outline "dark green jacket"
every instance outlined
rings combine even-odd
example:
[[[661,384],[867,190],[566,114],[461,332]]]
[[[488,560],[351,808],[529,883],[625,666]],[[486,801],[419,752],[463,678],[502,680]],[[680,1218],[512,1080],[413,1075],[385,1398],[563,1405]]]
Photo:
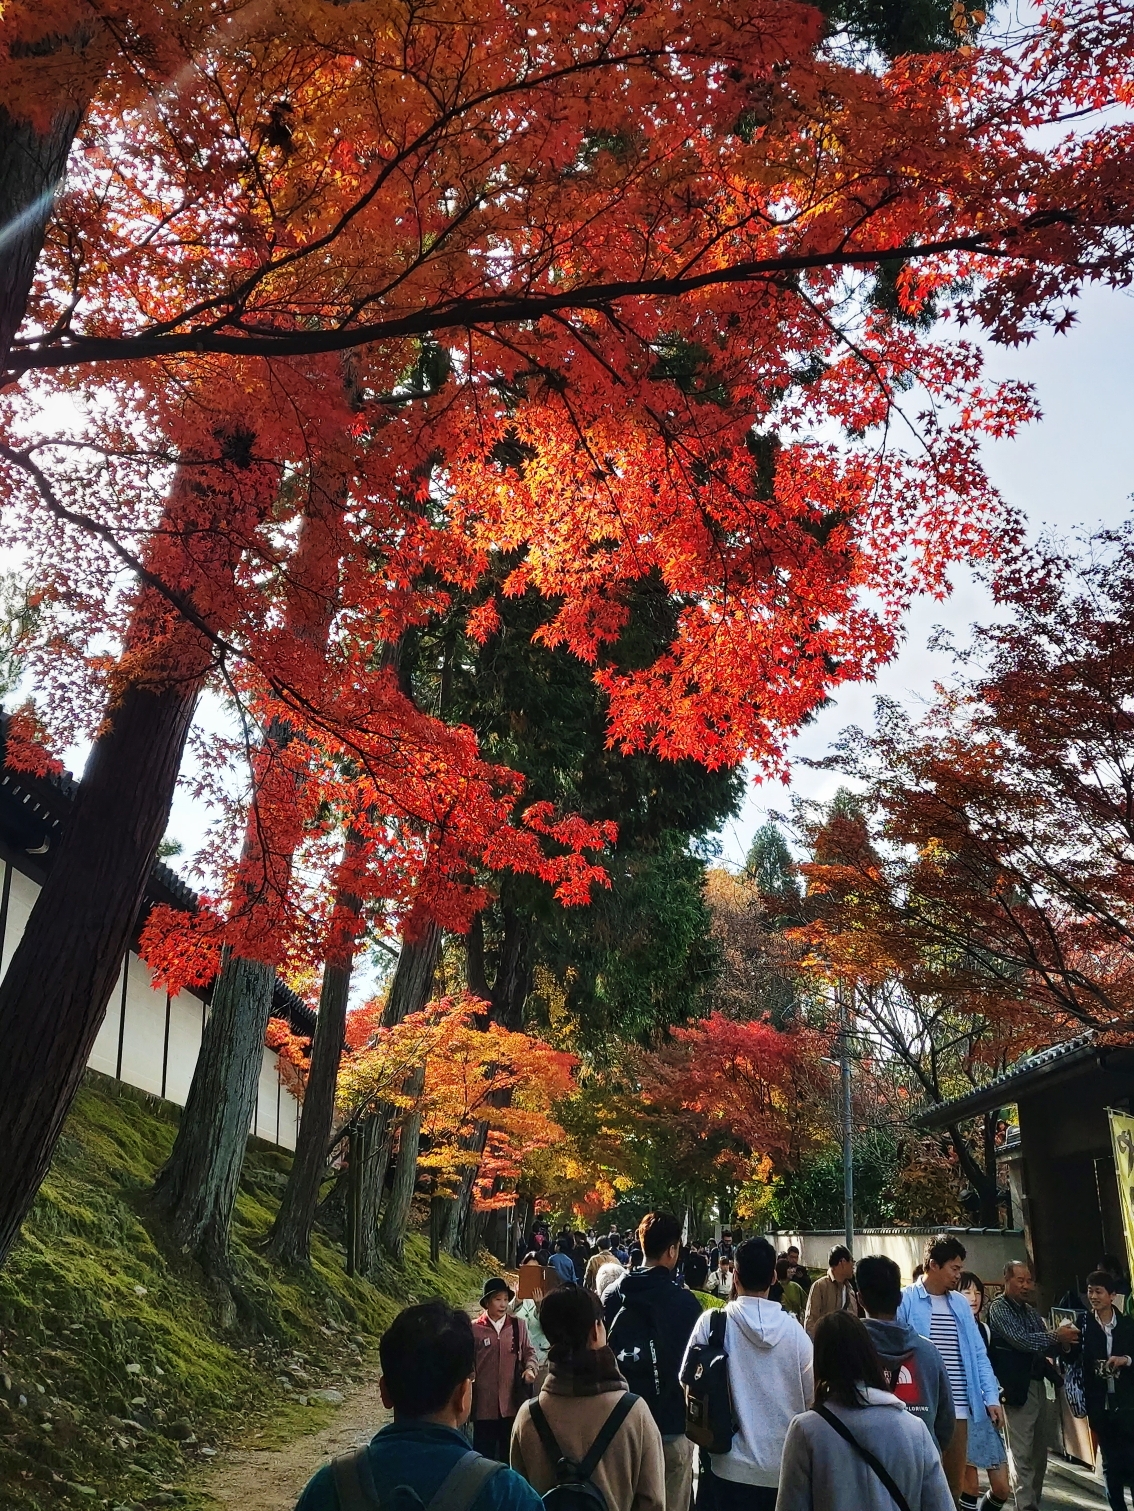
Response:
[[[468,1440],[454,1429],[419,1420],[399,1419],[379,1431],[369,1445],[369,1464],[374,1479],[388,1511],[420,1511],[420,1506],[427,1506],[447,1475],[470,1447]],[[527,1482],[507,1467],[490,1476],[469,1511],[542,1511],[542,1500]],[[318,1471],[303,1491],[295,1511],[342,1511],[329,1464]],[[406,1486],[406,1494],[394,1493]]]

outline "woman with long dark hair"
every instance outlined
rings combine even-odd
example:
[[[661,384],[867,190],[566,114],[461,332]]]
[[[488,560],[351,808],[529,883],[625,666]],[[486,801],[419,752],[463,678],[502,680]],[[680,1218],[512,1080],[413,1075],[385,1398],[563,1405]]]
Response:
[[[954,1504],[934,1439],[923,1422],[905,1410],[903,1403],[887,1389],[880,1359],[862,1322],[848,1312],[834,1312],[822,1317],[814,1336],[815,1398],[812,1409],[794,1418],[787,1432],[780,1474],[777,1511],[896,1511],[904,1505],[911,1511],[954,1511]]]
[[[540,1306],[540,1322],[549,1343],[548,1373],[537,1398],[520,1406],[510,1444],[510,1464],[543,1496],[562,1479],[564,1461],[583,1466],[592,1457],[586,1476],[601,1493],[609,1511],[665,1511],[665,1468],[661,1436],[645,1401],[630,1394],[606,1339],[601,1303],[593,1291],[581,1287],[555,1289],[545,1296]]]

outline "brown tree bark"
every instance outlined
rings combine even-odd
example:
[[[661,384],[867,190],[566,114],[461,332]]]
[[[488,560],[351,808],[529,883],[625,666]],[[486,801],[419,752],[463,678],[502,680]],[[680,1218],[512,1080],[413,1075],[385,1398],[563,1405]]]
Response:
[[[405,1239],[412,1199],[415,1188],[422,1122],[421,1114],[416,1108],[405,1114],[400,1125],[398,1150],[393,1183],[379,1230],[379,1242],[384,1251],[399,1265],[404,1261]],[[424,1089],[425,1071],[423,1066],[408,1080],[405,1090],[407,1096],[418,1098]]]
[[[94,743],[64,835],[0,988],[0,1033],[6,1046],[0,1070],[0,1260],[6,1257],[48,1168],[137,923],[147,881],[168,817],[186,738],[199,692],[214,661],[214,645],[208,634],[179,615],[155,586],[140,592],[126,644],[130,677],[113,690],[104,726]],[[246,463],[221,459],[210,472],[175,479],[164,523],[166,550],[181,530],[188,581],[218,582],[233,575],[240,549],[227,529],[238,502],[223,484],[234,468],[243,471]],[[272,494],[264,477],[245,479],[244,509],[266,509]],[[214,514],[215,524],[203,544],[202,509]],[[221,633],[227,626],[215,621],[208,628]]]
[[[268,1246],[270,1255],[284,1264],[309,1265],[310,1244],[334,1118],[336,1083],[342,1052],[354,952],[361,922],[361,903],[354,890],[360,845],[356,833],[348,833],[340,868],[331,930],[332,952],[325,964],[315,1034],[313,1039],[310,1066],[293,1163]]]

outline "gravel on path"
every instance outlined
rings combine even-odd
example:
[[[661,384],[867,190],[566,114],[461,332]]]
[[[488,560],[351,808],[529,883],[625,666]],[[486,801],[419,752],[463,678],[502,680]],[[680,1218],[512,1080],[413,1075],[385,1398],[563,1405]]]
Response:
[[[200,1476],[197,1486],[227,1511],[292,1511],[304,1486],[316,1470],[335,1456],[367,1443],[377,1430],[390,1420],[390,1414],[381,1402],[376,1378],[354,1391],[336,1411],[333,1421],[317,1431],[306,1433],[280,1449],[245,1449],[228,1452]]]

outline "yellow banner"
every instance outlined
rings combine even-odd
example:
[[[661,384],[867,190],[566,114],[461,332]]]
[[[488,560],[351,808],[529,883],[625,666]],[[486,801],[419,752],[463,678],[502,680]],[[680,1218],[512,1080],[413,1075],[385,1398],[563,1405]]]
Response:
[[[1122,1215],[1127,1254],[1128,1268],[1134,1273],[1134,1115],[1108,1109],[1119,1197]]]

